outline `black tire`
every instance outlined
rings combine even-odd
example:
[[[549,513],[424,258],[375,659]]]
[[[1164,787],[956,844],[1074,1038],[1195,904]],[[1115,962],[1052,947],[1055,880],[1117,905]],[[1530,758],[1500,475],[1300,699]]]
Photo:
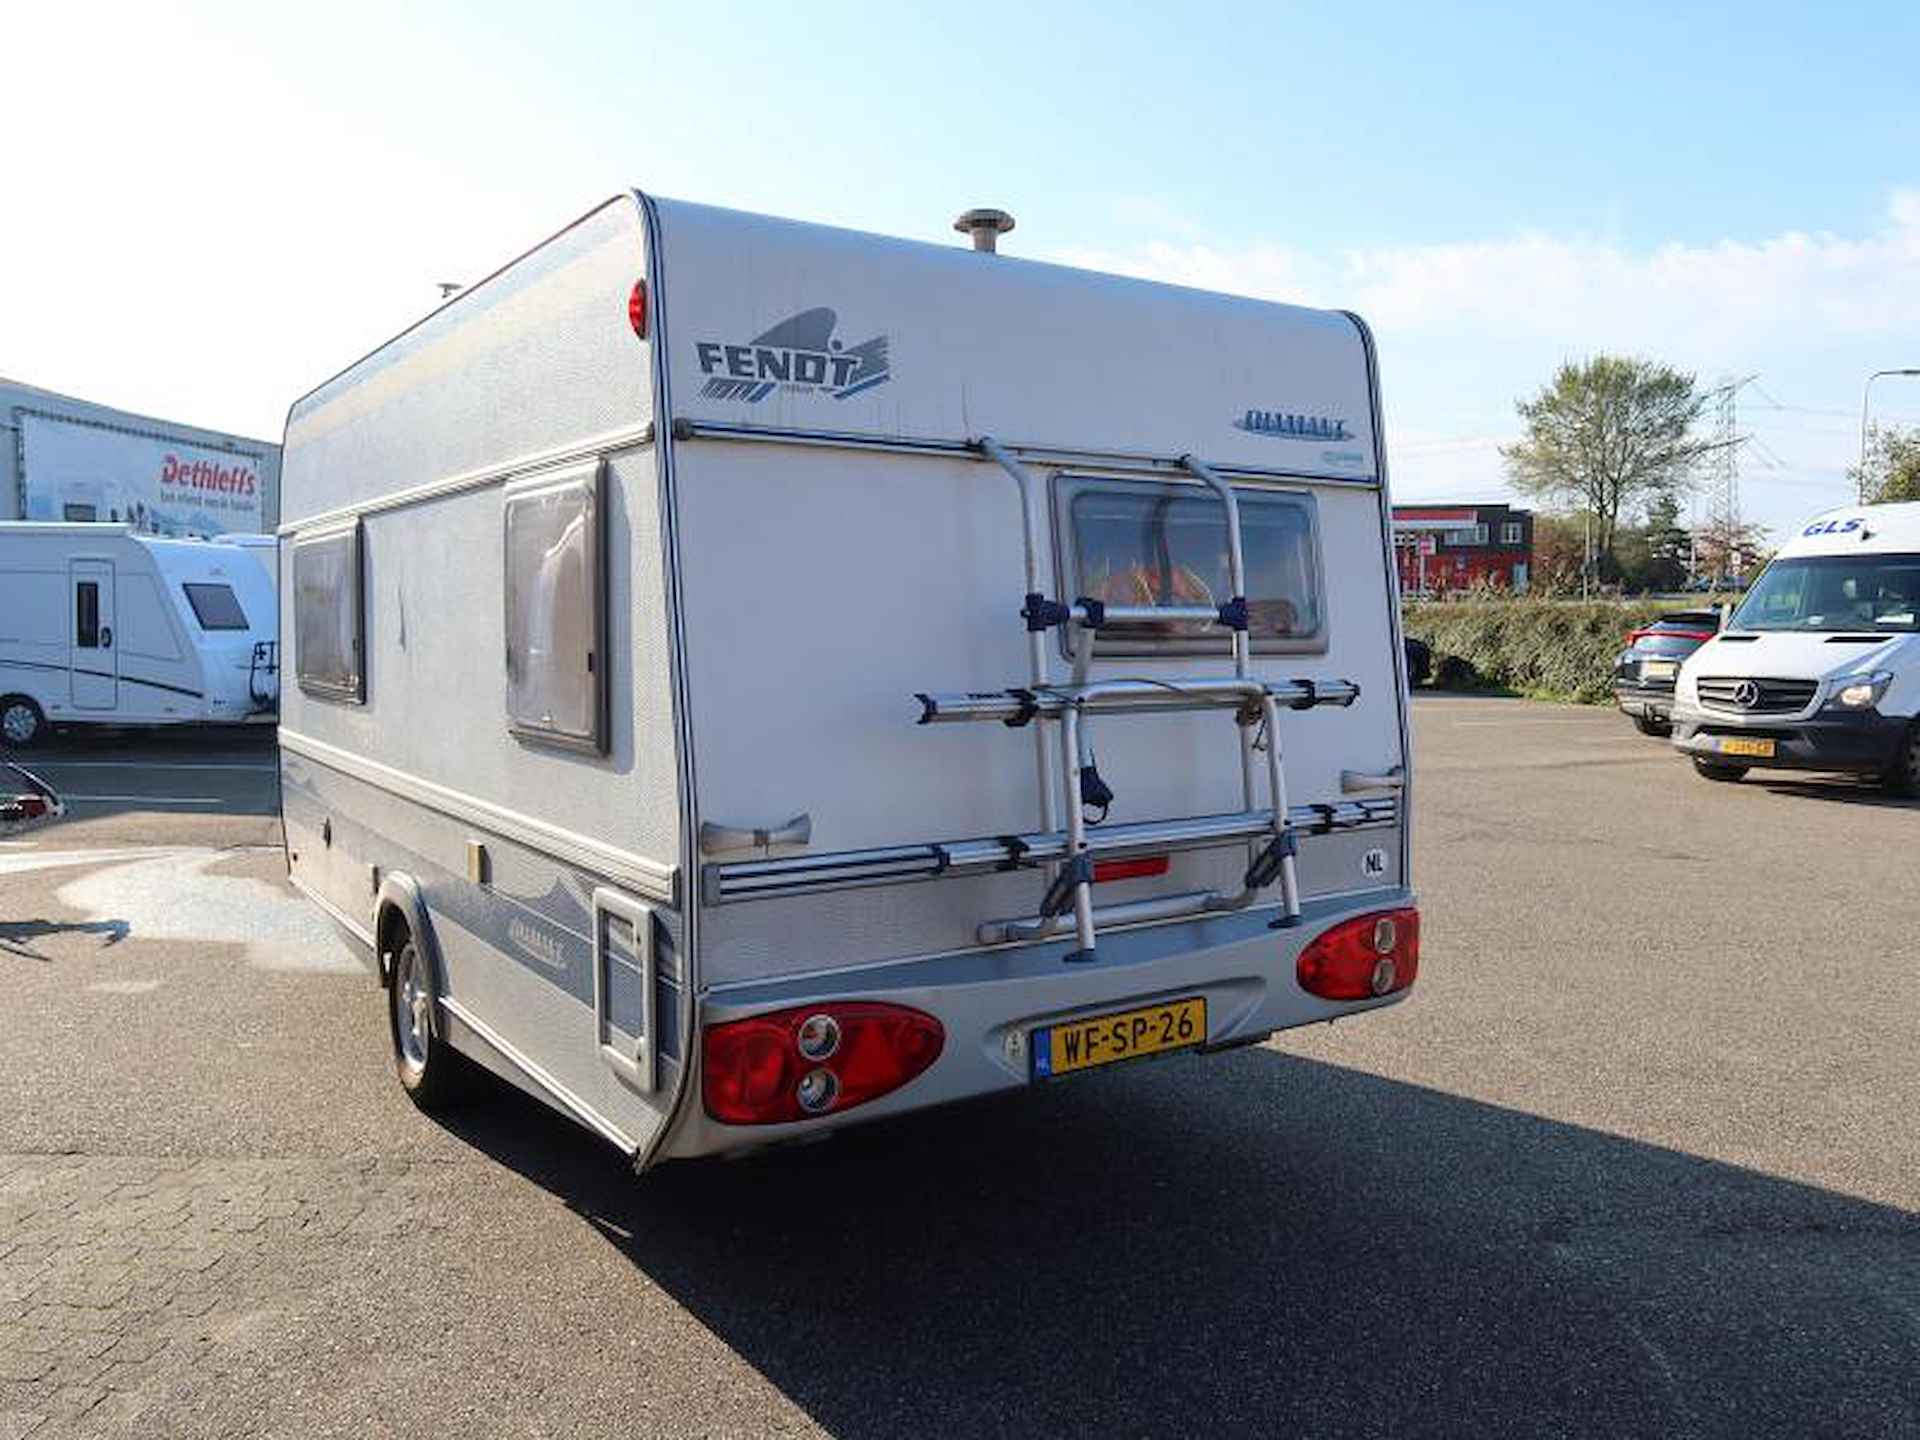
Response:
[[[1650,718],[1643,714],[1637,714],[1632,717],[1637,728],[1643,735],[1661,737],[1671,736],[1671,724]]]
[[[454,1106],[471,1095],[473,1078],[470,1064],[442,1038],[437,992],[432,963],[409,932],[401,931],[397,938],[386,996],[396,1078],[415,1104],[429,1112]]]
[[[30,749],[45,739],[49,730],[44,713],[30,697],[16,694],[0,696],[0,748]]]
[[[1751,767],[1743,765],[1732,765],[1711,761],[1695,756],[1692,762],[1697,774],[1708,780],[1725,783],[1739,782]]]
[[[1879,776],[1881,785],[1891,794],[1909,798],[1920,797],[1920,721],[1916,721],[1909,729],[1894,763]]]

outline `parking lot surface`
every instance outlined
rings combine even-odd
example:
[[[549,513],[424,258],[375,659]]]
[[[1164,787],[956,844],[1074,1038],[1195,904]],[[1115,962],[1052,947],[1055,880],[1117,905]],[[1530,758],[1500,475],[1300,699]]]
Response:
[[[50,753],[45,773],[83,801],[73,824],[0,849],[0,1437],[97,1434],[434,1435],[1237,1433],[1324,1435],[1920,1435],[1920,987],[1912,877],[1917,808],[1841,782],[1799,779],[1712,786],[1609,711],[1440,696],[1416,702],[1416,853],[1423,912],[1423,974],[1409,1004],[1223,1056],[1155,1061],[749,1160],[668,1166],[636,1181],[598,1141],[505,1092],[439,1123],[413,1110],[391,1079],[379,992],[281,880],[267,737],[173,738],[134,771],[104,742]]]

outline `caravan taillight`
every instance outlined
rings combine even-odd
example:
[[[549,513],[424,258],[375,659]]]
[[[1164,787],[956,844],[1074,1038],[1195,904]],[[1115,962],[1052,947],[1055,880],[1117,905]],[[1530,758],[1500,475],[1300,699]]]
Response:
[[[636,281],[630,293],[628,308],[628,317],[635,335],[643,340],[647,337],[648,321],[648,301],[646,281],[643,279]]]
[[[908,1007],[875,1002],[837,1002],[772,1012],[707,1028],[703,1041],[703,1099],[708,1115],[722,1123],[746,1125],[789,1122],[838,1113],[891,1092],[924,1072],[938,1057],[944,1045],[944,1029],[936,1018]]]
[[[1321,998],[1340,1001],[1368,1000],[1406,989],[1417,978],[1419,957],[1419,915],[1417,909],[1405,908],[1369,914],[1341,923],[1317,937],[1300,953],[1295,970],[1300,987]]]

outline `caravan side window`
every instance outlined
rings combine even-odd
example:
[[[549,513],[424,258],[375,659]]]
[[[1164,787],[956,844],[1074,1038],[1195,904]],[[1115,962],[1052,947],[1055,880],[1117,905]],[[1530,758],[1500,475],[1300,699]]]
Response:
[[[1118,605],[1215,606],[1231,598],[1225,522],[1220,500],[1201,486],[1067,478],[1061,481],[1070,593]],[[1315,501],[1309,493],[1235,487],[1241,521],[1252,648],[1262,652],[1323,651],[1327,644]],[[1097,653],[1230,653],[1230,640],[1220,627],[1183,622],[1107,625],[1097,635]]]
[[[297,682],[305,693],[359,704],[365,699],[364,636],[360,531],[357,521],[348,527],[296,538],[293,548],[294,626]]]
[[[506,701],[509,730],[525,737],[598,752],[605,750],[604,562],[599,468],[598,462],[508,486],[504,496]]]

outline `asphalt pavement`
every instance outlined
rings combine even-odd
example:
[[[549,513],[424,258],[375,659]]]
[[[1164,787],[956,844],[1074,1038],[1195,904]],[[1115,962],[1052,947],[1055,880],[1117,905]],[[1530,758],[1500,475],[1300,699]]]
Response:
[[[513,1435],[1220,1433],[1324,1435],[1920,1435],[1920,976],[1912,937],[1915,807],[1836,780],[1707,782],[1610,711],[1437,696],[1416,702],[1416,875],[1423,906],[1422,978],[1405,1006],[1224,1055],[1144,1063],[745,1160],[669,1165],[637,1180],[592,1136],[504,1090],[440,1123],[414,1111],[391,1080],[379,993],[282,878],[268,772],[272,757],[257,735],[165,743],[166,770],[109,771],[110,745],[49,755],[48,778],[97,800],[66,826],[0,849],[0,1095],[0,1439],[26,1434]]]

